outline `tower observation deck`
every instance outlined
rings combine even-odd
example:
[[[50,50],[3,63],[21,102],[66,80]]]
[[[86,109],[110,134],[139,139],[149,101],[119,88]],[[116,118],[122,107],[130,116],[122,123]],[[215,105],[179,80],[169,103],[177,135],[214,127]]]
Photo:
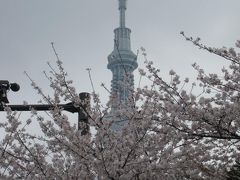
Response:
[[[131,47],[131,42],[130,38],[131,30],[125,26],[125,14],[127,7],[127,0],[117,0],[119,1],[119,5],[120,19],[119,27],[114,30],[115,37],[114,38],[114,48],[112,52],[108,57],[108,63],[107,68],[111,70],[113,77],[111,83],[111,95],[113,98],[112,111],[120,105],[126,105],[131,97],[134,87],[134,78],[133,71],[138,67],[137,60],[137,56],[132,52]]]

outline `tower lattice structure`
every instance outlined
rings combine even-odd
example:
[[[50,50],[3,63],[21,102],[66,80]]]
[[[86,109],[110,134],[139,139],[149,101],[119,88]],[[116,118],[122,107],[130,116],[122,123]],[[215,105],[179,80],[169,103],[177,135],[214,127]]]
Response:
[[[117,0],[119,1],[120,23],[119,27],[114,30],[115,37],[114,38],[114,49],[110,55],[108,57],[108,63],[107,68],[111,70],[112,72],[113,77],[111,83],[111,94],[113,98],[112,111],[120,105],[126,105],[131,98],[134,87],[134,78],[133,71],[138,67],[137,60],[137,56],[132,52],[131,47],[131,41],[130,37],[131,33],[131,30],[125,26],[125,14],[127,7],[126,2],[127,4],[127,0]]]

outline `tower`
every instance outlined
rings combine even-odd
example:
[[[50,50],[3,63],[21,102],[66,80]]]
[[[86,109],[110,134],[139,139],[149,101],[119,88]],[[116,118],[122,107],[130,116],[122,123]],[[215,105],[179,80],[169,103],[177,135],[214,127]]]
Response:
[[[113,77],[111,83],[111,95],[113,99],[112,107],[112,111],[118,107],[120,105],[127,105],[128,102],[131,97],[134,87],[134,80],[133,71],[138,67],[137,60],[137,56],[132,52],[131,47],[131,42],[130,38],[131,30],[125,26],[125,14],[127,7],[126,0],[118,0],[119,2],[120,22],[119,27],[114,30],[115,37],[114,38],[114,49],[110,55],[108,57],[108,63],[107,68],[111,70],[112,72]]]

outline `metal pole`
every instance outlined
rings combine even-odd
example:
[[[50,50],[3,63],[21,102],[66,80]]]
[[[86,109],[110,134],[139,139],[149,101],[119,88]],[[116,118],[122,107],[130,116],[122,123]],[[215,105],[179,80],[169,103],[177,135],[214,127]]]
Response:
[[[6,105],[6,107],[10,107],[12,111],[30,111],[33,109],[37,111],[46,111],[53,110],[56,106],[61,108],[66,111],[73,113],[78,113],[78,130],[82,131],[81,132],[81,135],[85,135],[90,133],[90,129],[88,120],[89,116],[88,112],[90,111],[90,94],[86,92],[82,92],[84,93],[80,93],[79,95],[81,102],[82,105],[79,107],[75,107],[72,102],[67,104],[62,104],[52,105],[46,104],[40,105],[40,104],[20,105]],[[3,101],[3,96],[1,96],[0,99],[0,103],[3,102],[8,103],[8,101]],[[0,106],[0,111],[4,111],[4,107],[1,103]],[[4,93],[5,92],[0,92],[0,95]]]
[[[35,104],[31,104],[29,105],[6,105],[6,106],[11,108],[11,110],[16,111],[31,111],[33,109],[37,111],[46,111],[53,110],[55,108],[55,105],[44,105]],[[73,113],[79,112],[79,108],[74,107],[72,103],[67,103],[69,104],[60,104],[56,105],[58,107],[63,108],[63,110]],[[2,106],[0,106],[0,111],[4,111],[4,107]]]
[[[81,132],[81,135],[84,135],[89,134],[90,129],[88,119],[89,119],[89,115],[88,113],[90,109],[90,94],[85,92],[81,93],[79,95],[82,105],[78,113],[78,128]]]

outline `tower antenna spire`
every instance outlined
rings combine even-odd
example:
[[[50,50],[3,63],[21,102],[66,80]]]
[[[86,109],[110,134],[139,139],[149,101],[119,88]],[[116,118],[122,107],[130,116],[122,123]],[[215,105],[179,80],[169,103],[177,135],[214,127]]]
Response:
[[[120,27],[125,27],[125,12],[127,8],[126,2],[127,3],[126,1],[128,0],[119,0],[119,4],[120,18]]]

